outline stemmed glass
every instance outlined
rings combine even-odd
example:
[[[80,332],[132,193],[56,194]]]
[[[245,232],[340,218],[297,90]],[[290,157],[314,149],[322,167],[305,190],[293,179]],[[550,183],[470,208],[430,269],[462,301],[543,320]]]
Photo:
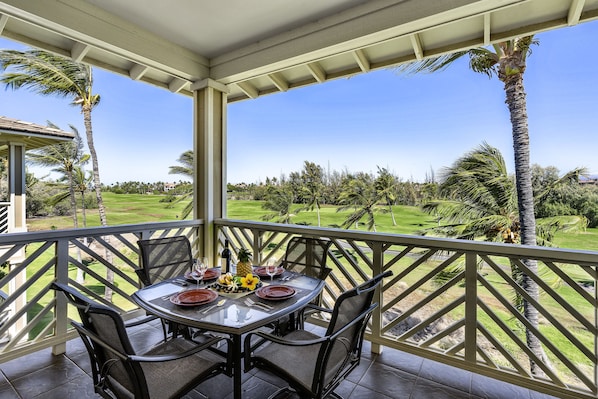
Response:
[[[277,260],[275,259],[269,259],[267,262],[265,269],[266,269],[266,273],[270,276],[270,280],[272,283],[273,279],[273,276],[276,274],[277,270]]]
[[[194,259],[194,269],[192,275],[193,277],[196,281],[196,288],[199,288],[199,282],[204,279],[203,278],[207,269],[208,269],[208,258],[206,257],[200,257],[202,258]]]

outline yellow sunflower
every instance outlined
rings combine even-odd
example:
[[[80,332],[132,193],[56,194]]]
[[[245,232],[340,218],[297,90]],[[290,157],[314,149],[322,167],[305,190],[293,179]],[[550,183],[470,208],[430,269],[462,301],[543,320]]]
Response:
[[[246,288],[250,290],[254,290],[259,282],[260,281],[258,277],[250,273],[250,274],[245,275],[247,276],[241,278],[241,287]]]

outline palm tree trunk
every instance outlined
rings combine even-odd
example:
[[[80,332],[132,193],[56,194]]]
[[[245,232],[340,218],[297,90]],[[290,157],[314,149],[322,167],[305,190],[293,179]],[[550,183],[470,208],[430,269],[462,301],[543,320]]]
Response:
[[[69,195],[73,217],[74,228],[78,228],[78,222],[76,200],[75,193],[74,189],[73,176],[72,170],[67,170],[67,175],[69,187]],[[84,273],[82,269],[78,268],[77,271],[76,280],[79,284],[84,282]],[[82,257],[80,248],[77,248],[77,261],[81,264]]]
[[[518,199],[521,241],[523,245],[536,245],[536,228],[533,197],[530,161],[530,147],[526,106],[526,95],[523,83],[523,74],[519,73],[506,77],[505,82],[506,102],[509,108],[512,126],[517,195]],[[530,330],[526,328],[526,339],[529,349],[541,360],[544,356],[540,341]],[[524,274],[522,280],[524,289],[534,301],[539,301],[539,287],[529,275]],[[531,325],[538,329],[539,323],[539,311],[527,301],[523,302],[524,315]],[[536,260],[527,259],[522,261],[532,273],[537,274],[538,269]],[[541,368],[530,358],[530,370],[535,375],[543,375]]]
[[[72,214],[73,216],[73,224],[74,228],[78,228],[77,208],[76,204],[76,200],[73,181],[73,175],[72,170],[67,170],[67,176],[69,188],[69,196]]]
[[[395,216],[393,212],[392,205],[391,203],[388,204],[390,215],[391,213],[391,217],[393,224],[393,226],[397,226]]]
[[[318,227],[321,227],[321,221],[320,212],[320,208],[319,203],[316,202],[317,219],[318,221]]]
[[[82,112],[83,114],[87,140],[92,162],[92,166],[93,180],[100,220],[102,226],[107,226],[107,220],[105,207],[103,201],[101,190],[101,185],[99,171],[99,166],[93,138],[93,133],[91,119],[91,115],[92,105],[82,105]],[[114,282],[114,273],[111,269],[107,269],[106,274],[106,279],[110,285]],[[107,301],[111,301],[113,291],[110,286],[106,286],[104,296]],[[112,262],[112,253],[106,249],[105,256],[107,262],[111,264]],[[105,241],[109,242],[109,237],[104,237]]]

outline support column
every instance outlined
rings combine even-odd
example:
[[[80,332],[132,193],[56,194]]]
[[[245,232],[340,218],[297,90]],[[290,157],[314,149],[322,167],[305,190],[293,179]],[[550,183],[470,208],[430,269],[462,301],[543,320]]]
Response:
[[[9,231],[10,233],[27,231],[26,224],[26,199],[25,176],[25,144],[9,143],[9,195],[11,206],[11,210],[9,218]]]
[[[194,91],[194,143],[193,147],[194,155],[194,218],[204,220],[202,236],[203,255],[208,257],[213,267],[217,264],[217,240],[215,236],[214,220],[226,216],[227,185],[226,164],[226,124],[227,90],[226,86],[211,79],[207,79],[195,83],[192,87]]]
[[[9,176],[9,198],[10,200],[8,233],[27,232],[26,221],[26,197],[25,168],[25,145],[21,143],[9,143],[9,154],[8,158],[9,164],[8,170]],[[23,270],[12,279],[9,283],[9,295],[13,295],[16,290],[25,284],[26,280],[26,270]],[[11,313],[15,314],[27,304],[26,293],[22,293],[11,305]],[[23,316],[14,323],[9,332],[12,337],[25,328],[27,323],[26,316]],[[22,262],[26,256],[23,248],[14,255],[9,260],[11,270]]]

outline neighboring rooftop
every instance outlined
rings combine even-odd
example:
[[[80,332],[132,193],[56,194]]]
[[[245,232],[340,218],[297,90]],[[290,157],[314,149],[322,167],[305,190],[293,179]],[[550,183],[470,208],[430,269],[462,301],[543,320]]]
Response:
[[[594,184],[598,185],[598,175],[587,175],[585,176],[579,176],[579,183],[582,184]]]
[[[62,130],[9,118],[0,115],[0,156],[4,156],[9,142],[23,142],[26,146],[26,150],[36,149],[62,141],[69,141],[75,138],[75,133],[67,132]]]

